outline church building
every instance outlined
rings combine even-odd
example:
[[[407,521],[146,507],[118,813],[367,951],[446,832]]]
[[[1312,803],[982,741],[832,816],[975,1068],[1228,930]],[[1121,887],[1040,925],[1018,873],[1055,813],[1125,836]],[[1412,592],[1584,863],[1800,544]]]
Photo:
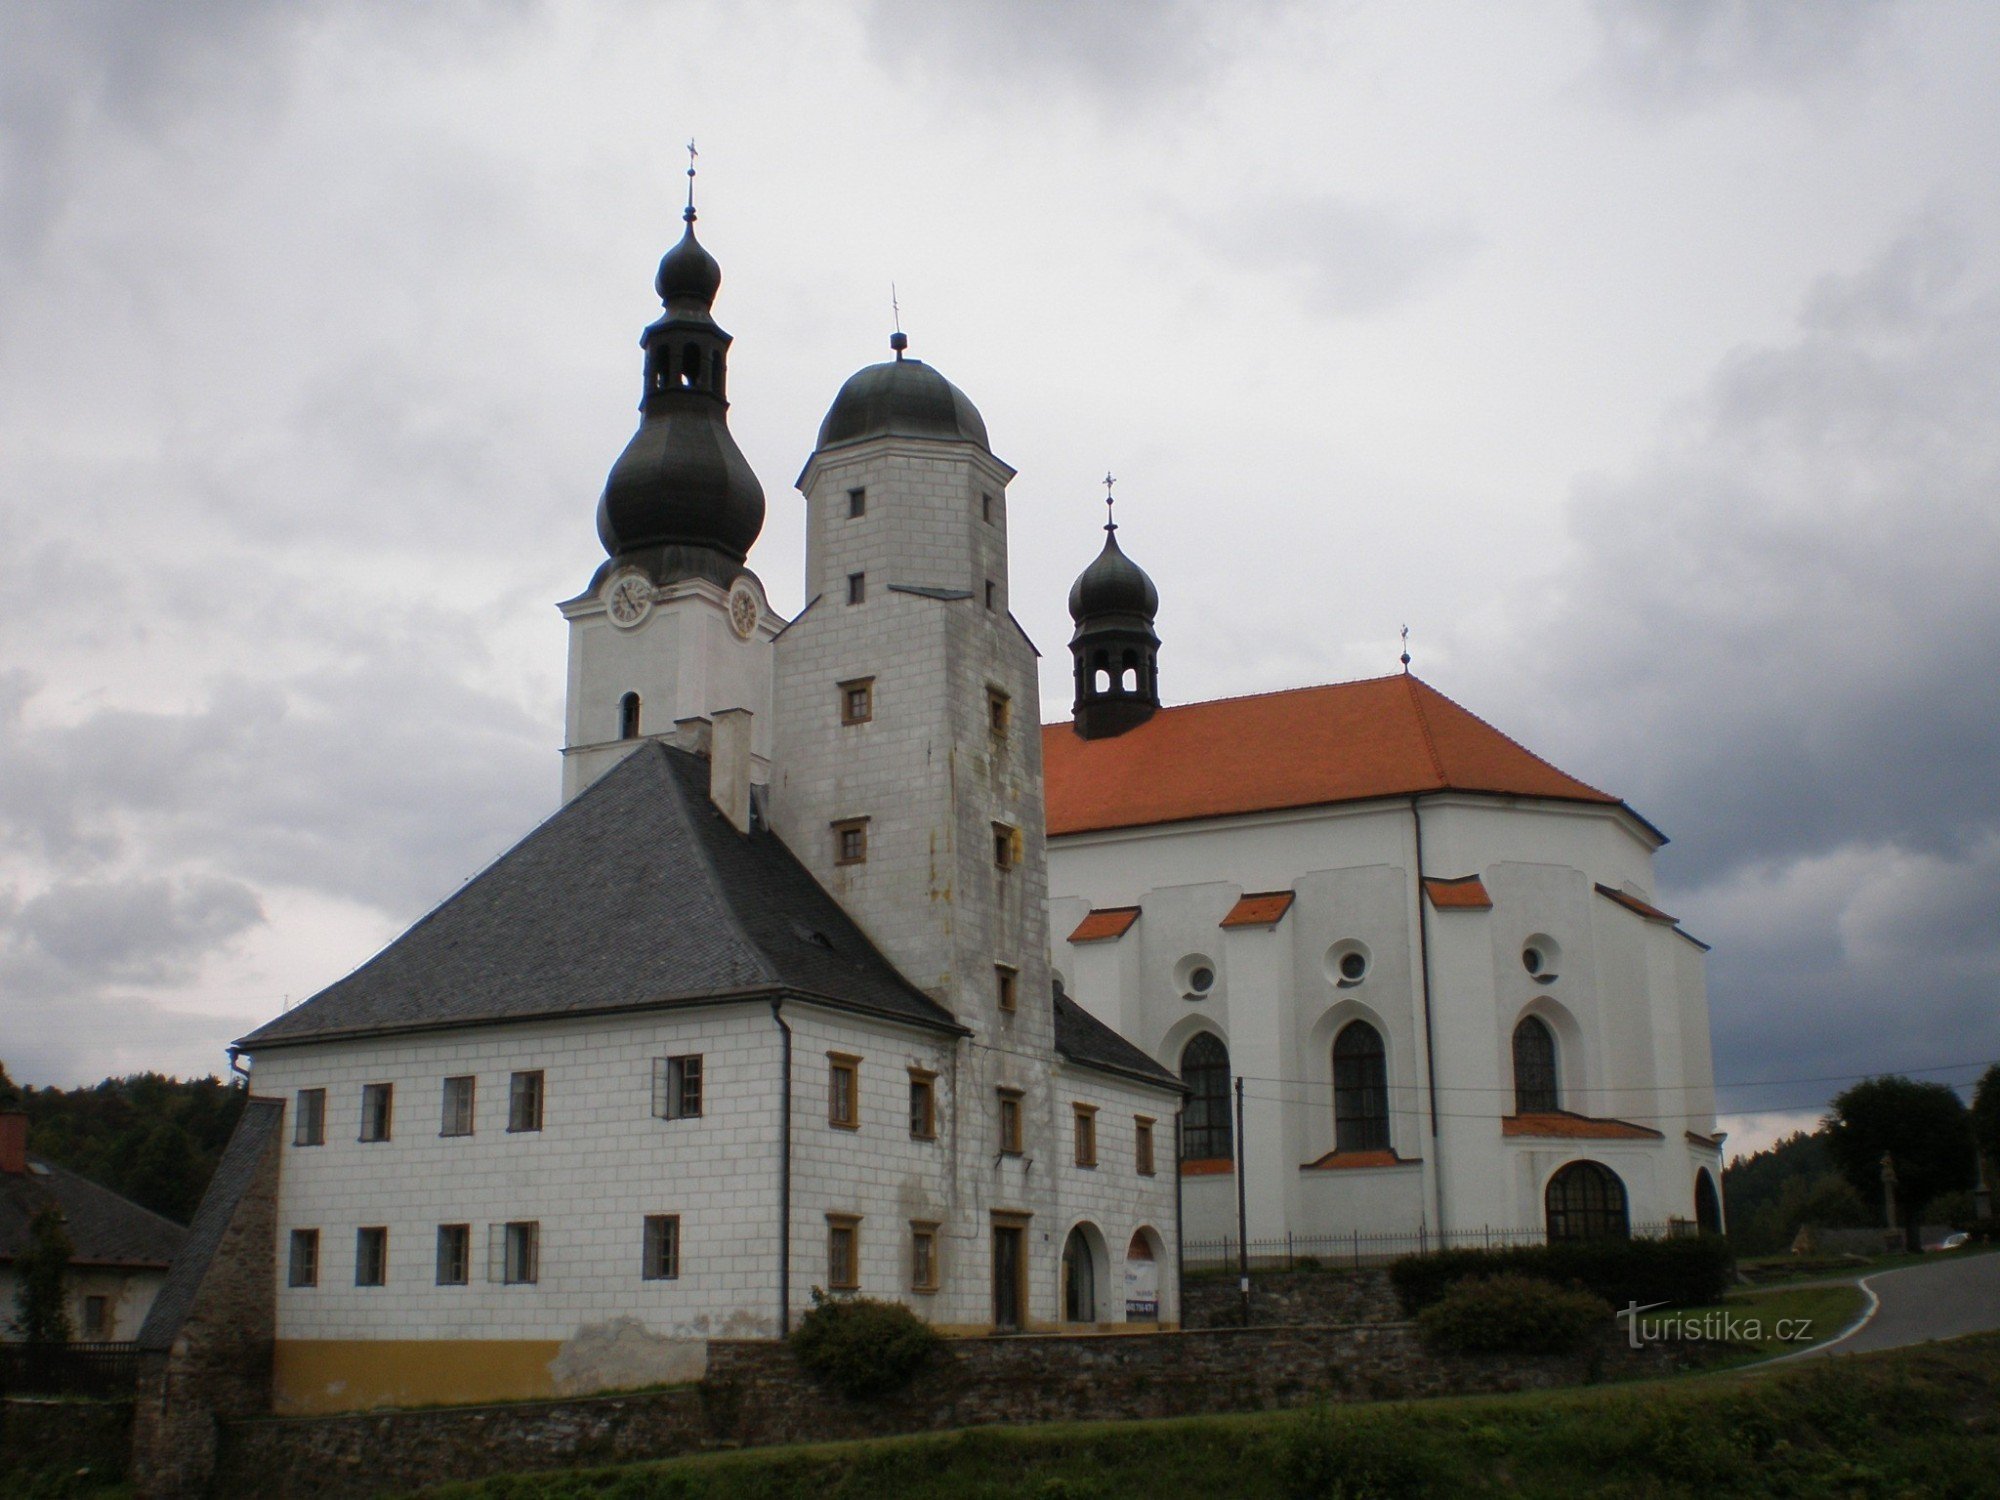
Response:
[[[662,316],[645,330],[639,428],[610,471],[595,518],[607,560],[563,611],[571,631],[562,808],[362,968],[241,1040],[256,1094],[284,1105],[276,1198],[275,1406],[293,1412],[588,1391],[699,1375],[709,1338],[782,1334],[820,1294],[894,1298],[951,1332],[1172,1326],[1178,1320],[1177,1076],[1068,998],[1051,975],[1036,654],[1008,609],[1007,488],[1012,476],[966,396],[905,349],[845,382],[805,464],[808,604],[787,622],[744,562],[765,521],[764,493],[726,425],[729,337],[711,317],[721,271],[696,238],[691,201],[684,236],[658,268]]]

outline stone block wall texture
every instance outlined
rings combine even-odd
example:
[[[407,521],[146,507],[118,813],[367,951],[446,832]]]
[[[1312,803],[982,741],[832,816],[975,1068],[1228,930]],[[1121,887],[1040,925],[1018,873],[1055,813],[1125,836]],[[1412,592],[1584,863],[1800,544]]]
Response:
[[[1249,1323],[1253,1326],[1368,1324],[1402,1321],[1403,1317],[1386,1269],[1364,1268],[1350,1271],[1300,1270],[1285,1272],[1260,1271],[1253,1277]],[[1243,1325],[1242,1302],[1234,1275],[1192,1277],[1183,1288],[1184,1324],[1191,1329],[1231,1328]]]
[[[1411,1324],[1236,1329],[1140,1335],[1026,1336],[949,1340],[906,1393],[881,1401],[853,1402],[822,1388],[801,1370],[788,1346],[769,1340],[713,1340],[707,1379],[702,1384],[627,1395],[499,1406],[237,1421],[224,1424],[212,1494],[271,1494],[347,1500],[488,1475],[663,1459],[705,1449],[861,1438],[999,1423],[1150,1418],[1299,1406],[1317,1401],[1352,1401],[1553,1388],[1596,1378],[1665,1374],[1695,1347],[1659,1345],[1636,1351],[1609,1337],[1602,1348],[1575,1357],[1442,1358],[1423,1351]]]
[[[49,1400],[17,1397],[0,1401],[0,1493],[12,1493],[16,1484],[26,1487],[28,1476],[50,1470],[73,1476],[86,1468],[101,1485],[113,1484],[126,1473],[131,1444],[133,1405],[130,1401]]]

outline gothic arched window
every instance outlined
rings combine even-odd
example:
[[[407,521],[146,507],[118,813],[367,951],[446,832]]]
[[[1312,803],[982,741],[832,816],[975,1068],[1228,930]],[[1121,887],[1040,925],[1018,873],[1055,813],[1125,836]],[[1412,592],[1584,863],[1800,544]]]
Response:
[[[1203,1032],[1190,1039],[1181,1056],[1181,1079],[1190,1091],[1184,1110],[1184,1154],[1190,1160],[1233,1160],[1233,1142],[1230,1113],[1230,1066],[1227,1048],[1213,1033]]]
[[[1555,1038],[1548,1025],[1538,1017],[1528,1016],[1517,1025],[1513,1037],[1513,1054],[1515,1093],[1515,1113],[1520,1114],[1553,1112],[1559,1108]]]
[[[1379,1032],[1365,1021],[1356,1020],[1347,1024],[1336,1037],[1333,1050],[1336,1138],[1335,1147],[1338,1152],[1386,1150],[1390,1144],[1385,1048]]]
[[[1547,1230],[1550,1241],[1602,1239],[1630,1237],[1626,1194],[1620,1179],[1605,1166],[1591,1161],[1578,1161],[1563,1167],[1549,1182],[1545,1196]]]
[[[1721,1204],[1713,1176],[1704,1168],[1697,1172],[1695,1196],[1695,1217],[1698,1230],[1703,1233],[1718,1234],[1723,1232]]]
[[[640,699],[638,694],[629,692],[620,699],[620,727],[619,738],[624,739],[634,739],[640,736]]]

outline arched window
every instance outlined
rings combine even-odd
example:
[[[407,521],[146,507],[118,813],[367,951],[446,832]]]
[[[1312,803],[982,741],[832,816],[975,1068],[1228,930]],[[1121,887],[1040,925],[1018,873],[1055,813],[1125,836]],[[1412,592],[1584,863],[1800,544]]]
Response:
[[[1697,1171],[1695,1190],[1695,1216],[1697,1227],[1702,1233],[1720,1234],[1723,1230],[1721,1203],[1714,1179],[1705,1168]]]
[[[1380,1034],[1365,1021],[1348,1022],[1335,1039],[1333,1055],[1337,1152],[1387,1150],[1390,1144],[1385,1049]]]
[[[1184,1111],[1184,1152],[1189,1160],[1233,1160],[1233,1151],[1229,1096],[1230,1066],[1227,1048],[1216,1035],[1204,1031],[1191,1039],[1182,1053],[1180,1075],[1190,1092]]]
[[[681,384],[686,387],[693,388],[699,385],[702,361],[701,351],[698,346],[691,343],[684,347],[682,357],[682,375]]]
[[[1513,1038],[1515,1113],[1520,1114],[1553,1112],[1558,1109],[1558,1097],[1555,1038],[1548,1025],[1539,1018],[1531,1015],[1523,1019],[1516,1027]]]
[[[621,739],[636,739],[640,733],[640,699],[638,694],[629,692],[620,699],[620,729],[619,734]]]
[[[1138,692],[1139,687],[1139,663],[1137,653],[1127,649],[1122,655],[1118,682],[1119,690],[1128,693]]]
[[[1578,1161],[1563,1167],[1549,1182],[1545,1196],[1548,1239],[1552,1241],[1601,1239],[1630,1237],[1626,1194],[1620,1179],[1606,1167],[1592,1161]]]
[[[1097,1321],[1097,1307],[1095,1265],[1091,1247],[1081,1225],[1071,1230],[1065,1244],[1062,1262],[1065,1322],[1088,1323]]]

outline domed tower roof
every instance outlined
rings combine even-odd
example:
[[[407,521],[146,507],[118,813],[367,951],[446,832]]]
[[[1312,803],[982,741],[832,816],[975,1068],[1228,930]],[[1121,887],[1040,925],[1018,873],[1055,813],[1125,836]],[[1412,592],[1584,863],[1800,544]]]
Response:
[[[1159,641],[1153,628],[1159,605],[1159,592],[1149,576],[1121,550],[1116,538],[1117,524],[1110,516],[1112,476],[1106,474],[1107,512],[1104,543],[1099,555],[1074,582],[1067,602],[1075,627],[1070,643],[1073,660],[1075,692],[1073,729],[1086,740],[1116,736],[1145,723],[1159,707],[1157,668]]]
[[[645,373],[640,426],[610,471],[597,510],[598,535],[611,559],[643,567],[659,585],[686,576],[703,576],[726,586],[739,570],[766,517],[762,487],[728,429],[726,391],[728,335],[714,323],[709,310],[721,282],[720,266],[694,235],[695,211],[689,203],[682,239],[660,262],[655,285],[664,305],[664,315],[644,331]]]
[[[816,445],[819,449],[886,436],[968,441],[989,449],[987,431],[981,415],[967,396],[936,370],[919,360],[904,357],[907,340],[900,332],[891,339],[896,358],[860,369],[843,384],[821,424]]]
[[[1128,621],[1136,619],[1150,626],[1158,615],[1159,591],[1146,573],[1122,551],[1115,537],[1116,524],[1107,524],[1105,542],[1099,555],[1073,583],[1068,599],[1068,609],[1080,633],[1089,625],[1106,622],[1111,616]]]

